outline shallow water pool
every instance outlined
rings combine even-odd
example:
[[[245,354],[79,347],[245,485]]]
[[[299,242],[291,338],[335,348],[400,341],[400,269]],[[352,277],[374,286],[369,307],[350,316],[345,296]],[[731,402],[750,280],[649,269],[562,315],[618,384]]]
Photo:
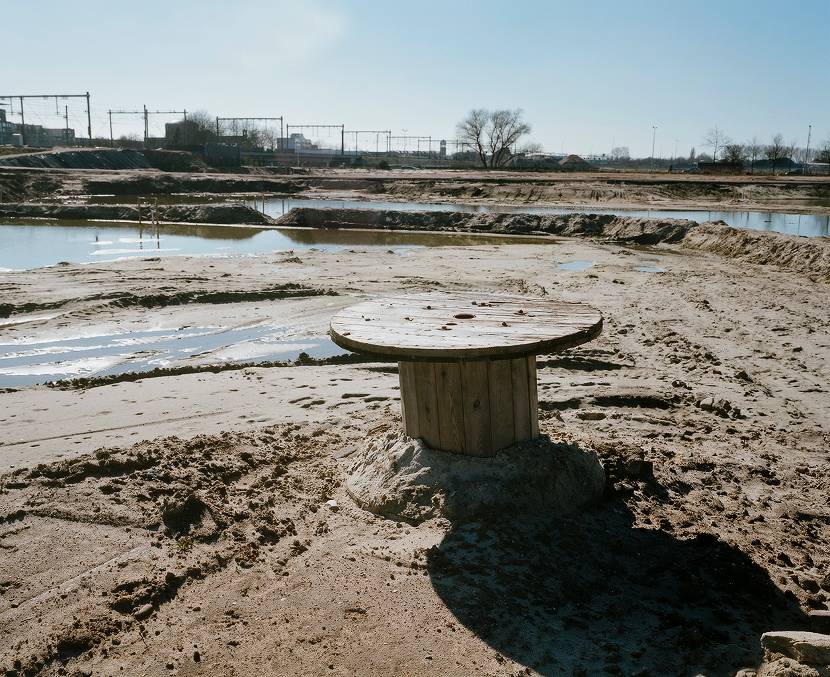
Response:
[[[263,229],[254,227],[208,226],[182,224],[140,227],[136,224],[123,223],[87,222],[77,224],[33,222],[0,224],[0,270],[23,270],[54,265],[62,261],[87,264],[122,259],[185,255],[191,256],[256,255],[292,250],[317,249],[335,252],[355,247],[391,250],[398,254],[405,254],[417,248],[439,246],[467,246],[487,244],[552,244],[553,240],[543,238],[424,232],[403,232],[333,229],[329,230],[288,228],[284,229]]]
[[[0,342],[0,387],[19,387],[70,378],[111,375],[132,372],[146,372],[159,368],[196,364],[212,364],[293,360],[303,351],[313,357],[323,358],[346,353],[326,336],[299,336],[291,334],[286,328],[264,324],[242,327],[185,327],[142,329],[105,334],[79,335],[49,339],[20,339],[13,342]]]

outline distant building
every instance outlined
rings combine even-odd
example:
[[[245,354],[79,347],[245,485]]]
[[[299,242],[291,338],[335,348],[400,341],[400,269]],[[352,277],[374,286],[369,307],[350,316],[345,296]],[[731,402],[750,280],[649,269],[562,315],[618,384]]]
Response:
[[[200,138],[203,134],[198,125],[191,121],[181,120],[181,121],[165,123],[165,141],[167,145],[183,145],[201,142]]]
[[[15,132],[21,135],[24,145],[33,147],[50,148],[56,146],[65,145],[70,146],[75,144],[75,131],[71,128],[45,128],[40,125],[22,124],[14,124]]]
[[[284,139],[284,150],[292,152],[311,150],[318,150],[318,146],[314,144],[301,133],[292,133],[290,136]]]
[[[24,125],[7,120],[7,113],[6,109],[0,109],[0,145],[25,145],[35,147],[49,148],[58,145],[74,145],[75,139],[75,130],[70,128],[45,128],[41,125],[28,124]]]
[[[16,132],[15,128],[17,126],[10,121],[8,121],[6,117],[7,113],[5,109],[0,109],[0,145],[13,143],[13,136]]]

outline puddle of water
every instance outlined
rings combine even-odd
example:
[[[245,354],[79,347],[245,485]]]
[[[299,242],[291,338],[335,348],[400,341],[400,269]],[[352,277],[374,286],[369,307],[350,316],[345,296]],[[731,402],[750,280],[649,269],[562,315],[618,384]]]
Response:
[[[644,265],[642,266],[638,266],[633,269],[638,272],[651,273],[663,273],[667,271],[664,268],[656,266],[650,265]]]
[[[553,239],[452,233],[373,231],[369,230],[267,229],[248,227],[169,225],[154,227],[140,227],[136,224],[82,222],[72,224],[26,223],[0,224],[0,268],[29,269],[53,265],[63,261],[78,263],[95,263],[123,258],[134,258],[176,255],[198,256],[205,255],[258,255],[275,252],[315,248],[335,252],[354,247],[391,249],[394,253],[404,255],[420,247],[443,246],[468,246],[488,244],[554,244]]]
[[[594,265],[593,261],[583,260],[571,260],[573,261],[562,262],[558,263],[558,268],[563,270],[578,271],[586,270]]]
[[[160,367],[172,367],[187,364],[212,364],[224,362],[270,361],[296,359],[302,351],[314,357],[323,358],[346,353],[325,336],[291,336],[286,329],[268,324],[234,328],[216,327],[195,327],[141,330],[91,336],[78,336],[41,341],[21,339],[11,343],[0,343],[0,387],[19,387],[74,377],[103,376],[131,372],[145,372]]]

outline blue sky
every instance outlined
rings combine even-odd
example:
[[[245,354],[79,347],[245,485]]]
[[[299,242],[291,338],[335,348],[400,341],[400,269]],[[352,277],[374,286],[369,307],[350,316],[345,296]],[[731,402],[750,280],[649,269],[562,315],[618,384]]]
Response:
[[[635,155],[650,155],[652,124],[657,126],[657,155],[668,157],[696,145],[699,153],[707,130],[716,124],[737,140],[781,134],[804,145],[809,124],[813,124],[813,144],[830,136],[830,0],[610,1],[438,1],[306,0],[302,2],[182,0],[6,2],[2,5],[3,24],[21,29],[3,31],[4,64],[0,78],[0,94],[91,91],[94,134],[107,134],[107,108],[133,108],[206,110],[215,115],[285,116],[287,122],[344,122],[349,129],[393,129],[393,133],[453,138],[456,122],[472,107],[522,107],[534,129],[532,137],[550,151],[605,152],[613,145],[627,145]],[[29,119],[55,125],[54,103],[34,101]],[[122,118],[115,132],[141,131],[140,122]],[[72,121],[80,120],[80,110],[72,108]]]

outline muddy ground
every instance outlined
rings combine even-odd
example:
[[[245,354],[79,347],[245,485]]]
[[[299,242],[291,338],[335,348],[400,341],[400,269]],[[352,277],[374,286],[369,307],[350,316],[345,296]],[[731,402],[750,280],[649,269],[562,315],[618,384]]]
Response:
[[[396,366],[376,363],[310,364],[149,377],[116,383],[88,381],[66,390],[37,386],[0,393],[0,637],[0,665],[11,674],[81,675],[424,674],[732,675],[761,661],[759,638],[763,631],[808,627],[807,612],[830,604],[830,327],[827,284],[773,265],[759,265],[675,244],[649,246],[560,237],[555,244],[422,248],[401,255],[376,250],[314,251],[239,259],[155,259],[0,274],[0,292],[12,309],[0,332],[3,343],[115,328],[182,325],[209,321],[247,323],[277,318],[306,332],[324,332],[332,313],[359,300],[392,293],[478,289],[593,303],[606,317],[603,336],[588,345],[538,360],[541,428],[551,439],[598,452],[609,476],[604,501],[580,515],[494,515],[477,523],[453,523],[441,517],[415,525],[378,518],[358,508],[345,493],[343,467],[366,440],[400,426]],[[563,270],[557,264],[577,260],[594,263],[583,271]]]

